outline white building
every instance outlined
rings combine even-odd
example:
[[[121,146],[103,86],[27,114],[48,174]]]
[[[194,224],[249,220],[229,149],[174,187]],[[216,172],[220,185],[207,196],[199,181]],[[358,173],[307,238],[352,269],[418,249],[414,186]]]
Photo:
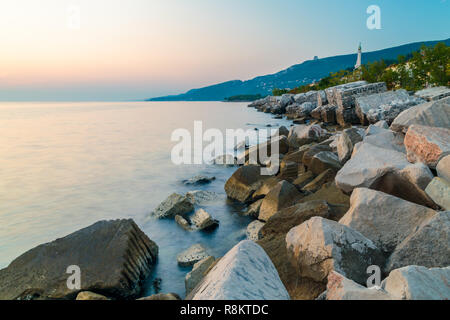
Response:
[[[358,50],[357,61],[355,65],[355,70],[360,68],[362,63],[362,52],[361,45],[360,43]]]

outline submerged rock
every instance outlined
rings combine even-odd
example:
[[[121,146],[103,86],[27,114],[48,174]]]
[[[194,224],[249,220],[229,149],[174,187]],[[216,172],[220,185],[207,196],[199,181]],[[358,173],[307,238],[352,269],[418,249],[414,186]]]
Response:
[[[200,244],[196,244],[177,255],[177,260],[178,264],[182,267],[187,267],[191,266],[205,258],[209,256],[207,253],[206,249]]]
[[[201,190],[197,190],[195,191],[191,191],[186,193],[186,198],[194,204],[199,205],[204,205],[209,203],[214,202],[220,199],[220,197],[217,193],[210,191]]]
[[[202,209],[198,209],[195,213],[191,218],[191,223],[197,228],[195,229],[202,230],[211,229],[216,227],[220,224],[217,220],[213,219],[209,213]]]
[[[234,247],[223,257],[219,261],[208,273],[187,297],[187,300],[290,300],[289,295],[281,281],[277,272],[272,262],[262,248],[253,241],[246,240],[239,243]]]
[[[183,181],[184,184],[187,185],[201,185],[208,184],[215,180],[217,178],[213,177],[209,177],[201,175],[199,175]]]
[[[141,285],[150,272],[158,254],[158,246],[145,235],[131,219],[125,220],[101,221],[52,242],[40,245],[28,251],[13,261],[6,269],[0,270],[0,300],[19,299],[23,300],[40,299],[74,299],[80,291],[92,291],[116,298],[133,298],[141,291]],[[68,266],[78,266],[81,273],[81,289],[68,289],[67,280],[73,272],[67,274]]]

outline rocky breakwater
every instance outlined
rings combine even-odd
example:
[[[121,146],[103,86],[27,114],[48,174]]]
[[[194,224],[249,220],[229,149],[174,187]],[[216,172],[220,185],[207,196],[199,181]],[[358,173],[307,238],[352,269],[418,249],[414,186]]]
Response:
[[[116,220],[112,221],[101,221],[52,242],[40,245],[28,251],[13,261],[6,269],[0,270],[0,300],[69,299],[76,299],[87,300],[107,299],[101,295],[116,299],[126,299],[135,298],[140,294],[143,282],[150,273],[158,255],[158,246],[146,236],[132,220]],[[70,289],[67,284],[70,274],[66,273],[70,266],[75,266],[80,272],[80,289]],[[78,294],[85,291],[89,293]]]
[[[302,118],[302,124],[293,126],[287,136],[289,149],[281,158],[281,169],[273,176],[260,175],[261,166],[242,166],[228,181],[225,189],[230,199],[247,204],[256,220],[250,224],[247,232],[249,239],[257,242],[267,253],[292,299],[450,299],[449,275],[450,253],[449,238],[449,193],[450,98],[446,97],[443,89],[431,90],[428,97],[423,93],[410,94],[403,90],[388,92],[384,83],[369,84],[364,82],[357,82],[287,99],[291,104],[283,107],[287,116],[293,119]],[[379,267],[381,284],[375,288],[367,288],[368,268]],[[334,106],[334,117],[323,113],[323,106]],[[264,103],[260,102],[251,106],[264,109]],[[315,97],[317,101],[294,100]],[[311,104],[318,106],[311,111]]]

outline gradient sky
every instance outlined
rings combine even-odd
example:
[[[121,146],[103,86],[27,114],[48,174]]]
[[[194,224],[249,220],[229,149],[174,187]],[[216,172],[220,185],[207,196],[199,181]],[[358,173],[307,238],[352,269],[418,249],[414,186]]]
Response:
[[[0,100],[131,100],[184,92],[189,89],[234,79],[246,80],[256,76],[276,72],[317,55],[322,57],[355,52],[360,41],[365,52],[418,41],[447,39],[450,35],[450,2],[443,0],[206,0],[0,0]],[[368,30],[366,8],[373,4],[381,6],[382,30]],[[80,6],[81,29],[68,29],[69,6]]]

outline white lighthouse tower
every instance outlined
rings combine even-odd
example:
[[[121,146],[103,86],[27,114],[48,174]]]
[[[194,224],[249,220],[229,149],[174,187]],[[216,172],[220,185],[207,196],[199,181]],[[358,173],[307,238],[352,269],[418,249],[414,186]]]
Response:
[[[355,70],[359,69],[361,67],[362,61],[362,52],[361,43],[360,43],[358,48],[358,52],[357,59],[355,66]]]

